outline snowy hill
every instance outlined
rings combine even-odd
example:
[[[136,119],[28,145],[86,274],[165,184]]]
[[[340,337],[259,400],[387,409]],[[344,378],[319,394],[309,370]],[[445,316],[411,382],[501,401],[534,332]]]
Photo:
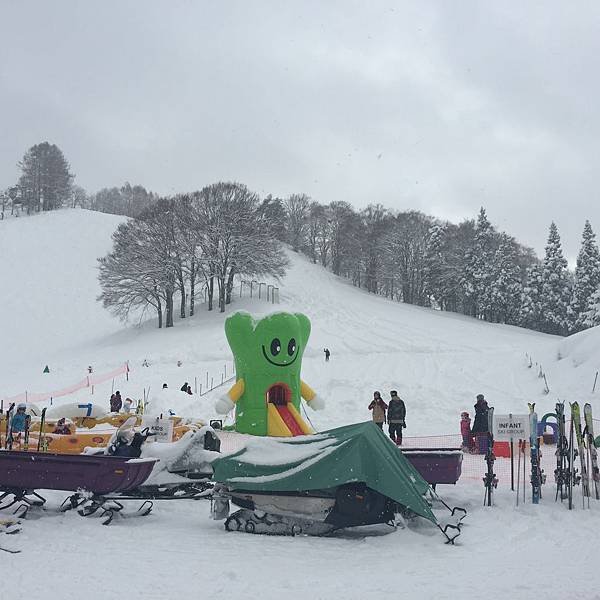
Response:
[[[132,370],[130,383],[117,382],[124,394],[140,398],[145,387],[157,392],[165,381],[177,391],[183,382],[205,381],[207,371],[216,383],[232,358],[223,331],[223,319],[233,310],[242,308],[260,316],[275,309],[305,312],[312,321],[312,332],[303,365],[303,377],[328,403],[327,411],[309,415],[318,429],[368,419],[366,406],[377,388],[385,397],[396,388],[407,403],[410,434],[455,433],[459,411],[471,408],[476,394],[482,392],[499,411],[517,411],[534,398],[552,408],[554,400],[542,394],[543,385],[526,366],[525,354],[556,357],[557,338],[513,327],[485,323],[470,318],[397,303],[365,293],[299,255],[290,252],[291,269],[280,285],[281,304],[274,306],[258,299],[238,298],[226,314],[208,313],[201,304],[195,317],[177,321],[173,330],[157,330],[154,322],[124,327],[95,301],[98,294],[96,259],[110,249],[110,235],[122,218],[87,211],[68,210],[0,223],[1,248],[0,280],[13,282],[1,290],[4,313],[12,316],[0,322],[0,336],[9,342],[0,349],[2,362],[7,368],[0,393],[7,394],[56,388],[80,380],[90,363],[96,372],[107,371],[129,359]],[[178,412],[207,417],[213,416],[212,404],[219,391],[201,398],[174,395]],[[99,387],[94,401],[106,402],[107,387]],[[324,364],[323,347],[331,349],[331,362]],[[51,375],[41,375],[45,363],[51,366]],[[149,359],[151,368],[141,369],[143,359]]]
[[[55,511],[66,494],[48,492],[48,510],[25,522],[21,535],[1,538],[2,545],[21,549],[23,554],[1,556],[17,598],[40,597],[70,563],[78,567],[59,594],[64,600],[81,599],[82,588],[91,600],[123,597],[157,599],[189,596],[192,585],[202,594],[224,598],[246,598],[260,577],[260,598],[297,600],[309,598],[359,600],[384,597],[454,599],[468,589],[471,597],[527,599],[547,588],[558,598],[573,597],[572,578],[555,576],[559,564],[586,574],[591,597],[597,597],[600,580],[595,573],[595,552],[582,552],[600,523],[600,507],[593,499],[590,510],[582,511],[579,487],[575,512],[555,501],[550,466],[542,505],[516,505],[505,466],[497,470],[500,480],[493,508],[483,508],[482,457],[469,457],[476,473],[462,478],[458,485],[437,487],[449,504],[467,507],[469,514],[457,547],[444,546],[437,529],[418,523],[384,536],[349,533],[331,538],[282,538],[225,532],[221,522],[210,521],[208,501],[157,502],[151,515],[142,519],[125,519],[103,528],[96,519]],[[552,409],[557,396],[588,401],[599,354],[599,328],[565,340],[513,327],[493,325],[456,315],[394,303],[355,288],[298,255],[290,254],[291,268],[282,283],[279,310],[302,311],[310,317],[313,330],[303,365],[303,377],[328,402],[326,411],[309,414],[318,429],[368,419],[366,407],[376,388],[385,395],[396,388],[407,402],[408,436],[457,432],[459,411],[471,407],[476,393],[483,392],[499,412],[525,412],[527,401],[537,401],[540,413]],[[155,399],[164,380],[171,386],[162,406],[172,403],[179,413],[208,418],[220,389],[202,397],[177,392],[183,380],[203,382],[207,373],[216,379],[232,358],[223,332],[224,315],[207,313],[201,304],[197,316],[160,331],[151,320],[140,327],[122,325],[94,301],[99,292],[95,259],[110,249],[110,236],[121,218],[74,210],[0,222],[0,305],[3,309],[0,324],[0,395],[54,389],[82,379],[90,363],[99,374],[130,360],[130,380],[116,379],[123,396],[141,397],[145,387]],[[87,389],[57,402],[90,399],[108,407],[111,381],[97,386],[93,398]],[[262,316],[275,308],[262,300],[237,297],[234,306]],[[552,392],[546,395],[537,371],[542,364]],[[23,569],[23,560],[35,560],[37,570]],[[324,363],[323,347],[332,350],[331,362]],[[45,363],[52,373],[41,374]],[[534,359],[529,369],[526,352]],[[148,358],[151,367],[140,366]]]

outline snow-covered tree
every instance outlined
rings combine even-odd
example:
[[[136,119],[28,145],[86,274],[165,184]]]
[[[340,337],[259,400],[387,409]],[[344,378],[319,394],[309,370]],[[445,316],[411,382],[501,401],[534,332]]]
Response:
[[[556,225],[553,221],[550,227],[545,256],[543,263],[541,304],[542,316],[542,330],[548,333],[563,335],[568,331],[568,311],[571,293],[570,277],[567,268],[567,261],[563,256],[560,238]]]
[[[588,305],[588,309],[585,313],[583,322],[584,326],[588,327],[592,327],[600,325],[600,288],[598,288],[592,295],[589,300]]]
[[[592,296],[600,286],[600,254],[590,222],[586,220],[583,232],[581,248],[577,260],[573,289],[570,305],[570,314],[569,318],[570,332],[582,331],[586,327],[587,313],[592,308],[589,304]]]
[[[492,268],[490,285],[485,296],[488,300],[488,320],[504,323],[513,323],[517,321],[521,303],[522,281],[522,276],[518,258],[518,245],[515,240],[503,232],[498,236],[499,244],[494,257]]]
[[[521,305],[519,322],[524,327],[536,330],[542,330],[543,325],[542,312],[543,269],[541,264],[537,263],[528,267],[521,297]]]
[[[476,223],[474,243],[467,256],[463,281],[472,316],[483,316],[488,319],[491,308],[491,288],[493,265],[496,247],[495,238],[495,231],[487,217],[485,209],[481,207]]]

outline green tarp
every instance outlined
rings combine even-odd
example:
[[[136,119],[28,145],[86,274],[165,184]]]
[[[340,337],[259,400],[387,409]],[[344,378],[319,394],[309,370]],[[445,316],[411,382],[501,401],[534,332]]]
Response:
[[[326,490],[351,482],[363,482],[369,487],[390,498],[419,515],[433,522],[437,522],[424,496],[428,489],[428,484],[408,461],[401,452],[374,423],[368,422],[333,429],[316,435],[297,438],[258,438],[250,440],[245,448],[235,454],[220,458],[213,462],[215,480],[233,489],[261,492],[292,492]]]

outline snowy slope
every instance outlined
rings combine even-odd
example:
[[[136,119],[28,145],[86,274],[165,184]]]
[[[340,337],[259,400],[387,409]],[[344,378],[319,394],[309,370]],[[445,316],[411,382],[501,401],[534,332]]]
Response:
[[[237,298],[232,309],[243,308],[259,316],[275,309],[305,312],[312,321],[312,333],[303,364],[303,378],[328,401],[327,411],[310,415],[318,429],[367,419],[366,406],[376,388],[386,396],[396,388],[407,403],[409,429],[413,434],[455,433],[458,413],[473,404],[475,394],[482,392],[499,411],[515,411],[531,398],[544,399],[540,382],[525,367],[525,352],[534,356],[556,346],[556,338],[513,327],[491,325],[458,315],[399,304],[363,292],[295,253],[290,253],[291,267],[281,286],[281,304],[275,307],[263,301]],[[0,278],[16,282],[5,290],[3,300],[14,319],[2,321],[2,335],[11,342],[1,348],[3,364],[11,365],[0,385],[0,393],[11,394],[25,391],[42,391],[70,384],[84,377],[88,363],[98,372],[107,371],[129,359],[133,371],[129,385],[117,381],[123,393],[137,399],[149,386],[153,395],[166,382],[177,391],[183,382],[206,382],[206,373],[216,381],[232,359],[223,331],[224,314],[208,313],[201,304],[195,318],[178,321],[172,330],[157,330],[153,319],[142,326],[123,327],[94,300],[98,293],[96,259],[110,248],[110,234],[121,218],[74,209],[0,224],[6,259],[0,262]],[[218,391],[201,399],[174,394],[177,412],[213,417],[212,405]],[[106,401],[107,387],[98,386],[94,400]],[[29,289],[30,298],[25,302],[12,289]],[[322,351],[326,345],[332,352],[331,361],[325,365]],[[51,375],[40,375],[45,363],[51,366]],[[146,358],[153,365],[146,370],[139,367]],[[25,250],[16,240],[27,240]],[[29,279],[36,282],[35,287],[25,285]],[[23,275],[18,268],[29,265]]]
[[[0,544],[23,549],[21,555],[0,555],[0,562],[11,574],[12,598],[47,596],[48,587],[68,565],[67,584],[60,584],[60,598],[102,600],[122,597],[156,599],[205,596],[224,598],[307,599],[424,598],[449,599],[463,596],[525,600],[552,589],[553,598],[571,598],[574,578],[557,575],[557,566],[587,574],[591,598],[600,598],[600,581],[593,552],[581,552],[590,542],[587,532],[600,528],[600,510],[594,500],[590,511],[579,508],[571,513],[555,502],[550,470],[542,504],[516,507],[506,479],[501,477],[495,508],[484,508],[482,483],[464,478],[456,487],[442,486],[438,489],[450,503],[465,506],[470,513],[458,547],[444,546],[437,531],[421,523],[385,536],[352,536],[328,538],[280,538],[224,533],[222,523],[208,520],[208,502],[158,502],[149,518],[118,521],[108,528],[72,513],[61,515],[53,512],[64,494],[50,494],[50,506],[44,518],[27,520],[20,536],[0,537]],[[473,404],[475,394],[483,391],[499,412],[526,411],[525,401],[537,401],[541,412],[553,407],[558,390],[582,389],[595,365],[597,330],[566,341],[517,328],[488,324],[456,315],[397,304],[358,290],[298,255],[290,254],[292,268],[281,283],[281,310],[302,311],[311,318],[313,330],[303,365],[303,376],[329,403],[324,413],[308,413],[319,429],[368,418],[366,406],[374,390],[398,389],[408,406],[408,435],[457,432],[459,412]],[[98,374],[129,359],[132,369],[129,382],[116,381],[124,396],[138,397],[150,386],[152,396],[158,395],[163,380],[170,384],[169,397],[157,398],[163,405],[172,403],[178,412],[206,418],[213,416],[212,404],[221,389],[200,398],[176,392],[183,381],[203,381],[208,371],[216,380],[231,357],[223,331],[224,315],[208,314],[200,305],[197,317],[176,322],[174,329],[158,331],[150,321],[141,327],[121,325],[92,300],[98,295],[95,260],[110,247],[110,233],[121,219],[80,211],[65,211],[0,224],[0,280],[11,283],[0,290],[4,318],[0,324],[2,336],[0,394],[65,385],[84,377],[88,363]],[[261,316],[274,308],[263,301],[236,298],[235,306]],[[525,352],[544,365],[552,391],[546,396],[535,368],[527,368]],[[75,397],[107,403],[111,382],[98,386],[93,397],[85,390]],[[36,269],[35,277],[22,274],[19,265]],[[325,365],[322,348],[331,348],[332,360]],[[16,294],[17,289],[30,289],[26,300]],[[40,374],[45,362],[51,366],[51,375]],[[77,240],[79,253],[69,252]],[[140,367],[146,357],[152,366]]]
[[[120,329],[119,324],[94,300],[101,291],[97,282],[96,258],[106,254],[111,246],[111,235],[123,218],[80,210],[66,210],[27,217],[8,219],[0,222],[0,303],[2,314],[0,321],[0,362],[9,370],[26,362],[41,361],[41,369],[53,353],[81,342],[86,342]]]

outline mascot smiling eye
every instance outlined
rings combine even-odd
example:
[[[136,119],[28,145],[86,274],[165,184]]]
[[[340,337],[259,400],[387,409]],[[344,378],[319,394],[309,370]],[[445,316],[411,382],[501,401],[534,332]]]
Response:
[[[296,349],[296,342],[294,338],[291,338],[288,345],[288,355],[291,357],[295,353]]]
[[[276,338],[272,340],[270,348],[272,356],[276,356],[280,353],[281,349],[281,344],[279,339],[277,338]]]

